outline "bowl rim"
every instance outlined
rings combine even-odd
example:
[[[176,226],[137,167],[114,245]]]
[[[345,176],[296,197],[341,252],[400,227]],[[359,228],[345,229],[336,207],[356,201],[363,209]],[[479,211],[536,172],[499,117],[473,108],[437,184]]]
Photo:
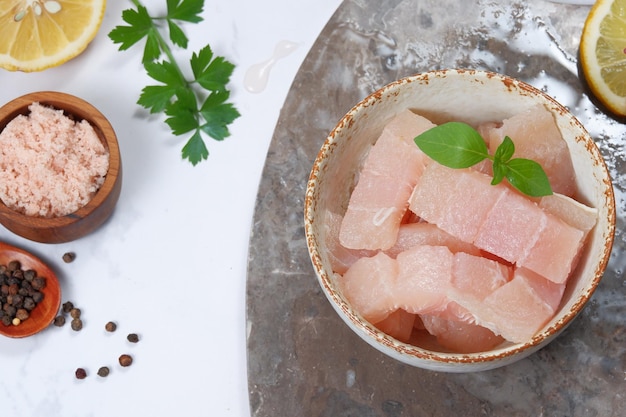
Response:
[[[81,98],[67,93],[56,91],[38,91],[25,94],[14,99],[0,107],[0,133],[15,116],[29,114],[29,106],[36,102],[62,111],[69,117],[77,121],[84,120],[88,121],[93,128],[101,142],[109,152],[109,167],[103,183],[91,199],[84,205],[71,213],[61,216],[47,218],[23,214],[8,207],[0,199],[0,223],[8,227],[6,223],[13,223],[28,224],[29,228],[36,230],[54,228],[61,228],[71,225],[96,212],[107,199],[111,198],[116,201],[121,191],[121,156],[116,134],[109,120],[92,104]]]
[[[451,371],[448,365],[461,364],[473,364],[482,369],[490,369],[505,365],[494,362],[513,362],[532,353],[563,331],[582,310],[599,284],[608,263],[614,238],[616,221],[614,192],[606,163],[593,139],[578,119],[556,100],[544,92],[525,82],[506,75],[484,70],[466,69],[442,69],[418,73],[404,77],[387,84],[370,94],[355,105],[342,117],[326,138],[313,164],[306,187],[304,210],[305,235],[309,255],[319,283],[334,309],[349,327],[368,343],[378,349],[385,348],[388,355],[414,366],[430,368],[442,365],[441,371]],[[497,79],[510,89],[516,89],[550,105],[551,112],[557,112],[571,123],[583,134],[587,150],[599,164],[604,177],[604,193],[606,201],[609,224],[602,258],[597,262],[593,279],[584,287],[582,292],[570,309],[553,325],[540,331],[529,341],[522,343],[507,342],[489,351],[470,353],[441,352],[401,342],[379,330],[362,317],[358,312],[354,311],[340,291],[333,289],[332,278],[323,267],[322,256],[316,245],[315,226],[313,222],[316,205],[315,197],[317,190],[318,177],[328,163],[326,157],[336,145],[339,132],[352,126],[359,112],[378,101],[384,96],[392,96],[402,85],[416,81],[425,82],[432,78],[447,77],[451,75],[478,80]]]

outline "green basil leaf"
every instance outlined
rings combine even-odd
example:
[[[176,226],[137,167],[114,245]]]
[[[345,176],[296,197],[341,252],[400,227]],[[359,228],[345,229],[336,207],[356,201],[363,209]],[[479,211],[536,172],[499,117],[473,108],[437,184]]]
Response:
[[[493,162],[493,178],[491,182],[491,185],[496,185],[500,183],[505,177],[508,172],[508,166],[497,159],[496,158]]]
[[[414,139],[416,144],[424,153],[437,162],[445,166],[452,168],[467,168],[476,164],[489,157],[488,149],[485,142],[478,132],[467,124],[460,122],[449,122],[434,127],[419,135]]]
[[[523,193],[533,197],[539,197],[553,194],[547,175],[540,164],[532,160],[520,158],[508,160],[506,177],[511,185]]]
[[[509,136],[505,136],[503,141],[497,148],[494,155],[494,160],[500,161],[504,163],[511,159],[515,151],[515,146],[513,142]]]

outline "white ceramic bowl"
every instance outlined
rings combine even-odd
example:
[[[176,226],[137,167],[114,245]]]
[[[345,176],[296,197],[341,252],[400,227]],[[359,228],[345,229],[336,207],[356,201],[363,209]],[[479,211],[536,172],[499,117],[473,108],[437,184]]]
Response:
[[[552,98],[530,85],[502,75],[477,70],[442,70],[419,74],[396,81],[371,94],[348,112],[328,136],[315,161],[307,187],[304,212],[306,236],[310,256],[321,287],[339,316],[365,341],[385,354],[407,364],[436,371],[463,372],[487,370],[513,363],[542,348],[562,332],[581,311],[598,285],[608,262],[613,242],[615,223],[615,206],[612,185],[605,163],[594,141],[576,118]],[[344,214],[359,169],[364,157],[381,132],[386,123],[397,113],[408,108],[438,123],[449,121],[463,121],[473,125],[486,121],[501,120],[528,108],[540,102],[552,112],[570,150],[577,177],[580,199],[598,209],[598,223],[591,232],[577,271],[570,279],[559,310],[550,322],[530,340],[516,344],[507,342],[489,351],[466,354],[445,353],[426,349],[403,343],[383,333],[361,317],[344,298],[333,276],[326,247],[324,225],[327,211]]]

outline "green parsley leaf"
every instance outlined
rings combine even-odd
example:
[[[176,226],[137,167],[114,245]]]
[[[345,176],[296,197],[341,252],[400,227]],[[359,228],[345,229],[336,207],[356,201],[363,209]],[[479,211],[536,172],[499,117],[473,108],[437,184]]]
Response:
[[[188,45],[188,39],[182,29],[177,24],[170,20],[169,19],[168,26],[170,35],[170,39],[172,43],[184,49],[186,49]]]
[[[434,160],[443,165],[452,168],[467,168],[476,164],[489,157],[487,146],[481,136],[470,126],[461,122],[448,122],[432,128],[421,134],[415,138],[415,142],[421,150]]]
[[[169,116],[165,121],[170,127],[174,135],[180,135],[199,128],[199,123],[197,113],[197,109],[196,98],[192,91],[188,90],[181,90],[177,96],[177,100],[169,104],[165,110],[165,114]]]
[[[122,11],[122,19],[131,26],[116,26],[109,34],[110,39],[115,43],[120,43],[119,50],[126,50],[149,34],[153,27],[152,19],[150,17],[145,7],[141,6],[136,9],[138,10],[129,9]]]
[[[143,88],[137,103],[153,113],[165,113],[166,117],[165,122],[175,136],[194,132],[181,151],[182,157],[194,165],[208,158],[208,150],[201,134],[205,134],[219,142],[231,134],[228,128],[240,115],[233,105],[227,102],[231,93],[226,89],[235,66],[223,57],[215,56],[209,44],[193,53],[189,61],[194,78],[188,81],[172,52],[172,46],[187,48],[189,40],[179,22],[199,23],[203,20],[202,15],[205,0],[166,0],[167,12],[166,16],[151,16],[139,0],[131,0],[135,8],[122,11],[122,18],[128,25],[116,26],[109,34],[109,38],[116,44],[120,44],[119,49],[125,50],[145,39],[144,53],[141,61],[148,76],[160,83],[156,85],[149,85]],[[167,24],[170,44],[162,34],[164,20]],[[162,61],[156,62],[161,56],[165,57]],[[198,109],[198,102],[202,102],[202,106]]]
[[[181,77],[176,67],[170,63],[165,61],[161,63],[155,62],[144,64],[147,74],[152,78],[163,83],[163,85],[153,86],[148,86],[143,89],[139,99],[137,103],[148,109],[153,113],[162,112],[168,105],[176,94],[182,89],[186,88],[186,82]]]
[[[200,112],[206,122],[200,128],[208,135],[217,140],[222,140],[230,135],[228,127],[234,120],[240,116],[239,112],[231,104],[225,102],[229,97],[229,91],[223,91],[221,92],[213,92],[207,97],[200,110]]]
[[[167,0],[168,19],[186,21],[192,23],[200,23],[203,19],[200,15],[203,10],[204,0]]]
[[[224,90],[227,83],[234,69],[234,65],[225,60],[222,56],[213,58],[213,53],[209,45],[201,49],[198,54],[193,54],[190,62],[195,79],[195,81],[207,90],[214,91],[219,91]]]
[[[506,178],[510,184],[524,194],[534,197],[538,197],[553,194],[547,175],[539,163],[528,159],[520,158],[511,159],[515,151],[515,146],[510,137],[506,136],[492,157],[489,153],[485,141],[475,129],[465,123],[457,122],[448,122],[430,129],[415,138],[415,143],[424,153],[438,163],[451,168],[468,168],[486,159],[492,160],[493,174],[492,185],[496,185]]]
[[[194,166],[203,160],[207,159],[209,154],[208,150],[198,130],[194,134],[183,148],[182,151],[182,156],[190,161]]]

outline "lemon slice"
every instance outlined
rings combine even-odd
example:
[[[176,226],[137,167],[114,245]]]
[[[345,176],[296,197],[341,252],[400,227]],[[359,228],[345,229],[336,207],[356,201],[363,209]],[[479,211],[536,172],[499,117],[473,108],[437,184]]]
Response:
[[[101,24],[107,0],[0,0],[0,67],[13,71],[33,72],[57,66],[80,54],[95,36]]]
[[[591,9],[584,26],[581,41],[580,49],[581,69],[592,93],[608,110],[619,116],[626,116],[626,0],[598,0]]]

